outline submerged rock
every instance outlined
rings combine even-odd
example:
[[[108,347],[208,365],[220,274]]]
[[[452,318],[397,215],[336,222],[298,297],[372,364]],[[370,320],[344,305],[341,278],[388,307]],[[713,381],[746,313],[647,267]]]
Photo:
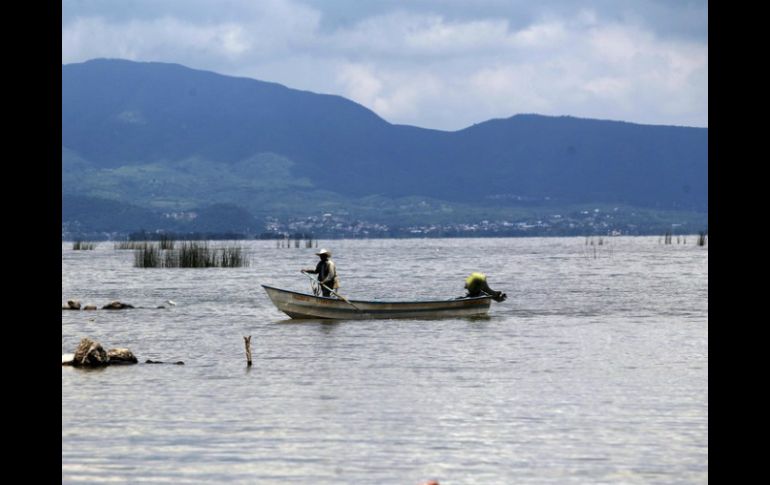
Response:
[[[97,310],[97,306],[94,304],[88,304],[83,307],[83,310]]]
[[[150,359],[148,359],[144,362],[147,364],[167,364],[180,365],[184,365],[183,361],[172,362],[154,361]]]
[[[123,303],[119,301],[113,301],[103,306],[102,309],[108,309],[113,310],[118,309],[135,308],[134,306],[129,304]]]

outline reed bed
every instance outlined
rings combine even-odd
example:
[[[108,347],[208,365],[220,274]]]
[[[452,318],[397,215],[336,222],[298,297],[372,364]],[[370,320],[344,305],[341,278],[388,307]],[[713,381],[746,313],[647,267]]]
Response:
[[[119,250],[133,250],[144,249],[150,240],[157,240],[153,238],[156,237],[159,244],[159,249],[164,250],[173,250],[175,246],[175,241],[171,235],[166,234],[154,235],[150,235],[143,233],[144,238],[140,239],[135,239],[136,235],[132,235],[128,240],[123,241],[119,241],[114,244],[114,249]]]
[[[292,248],[290,247],[298,248],[302,247],[307,248],[318,247],[318,240],[313,238],[313,234],[298,233],[291,235],[285,234],[281,237],[276,239],[276,248]]]
[[[614,254],[614,250],[612,242],[615,235],[609,234],[606,236],[596,236],[596,241],[594,236],[585,236],[585,245],[583,253],[586,258],[598,259],[599,256],[606,256],[613,259]],[[599,246],[603,246],[605,248],[599,248]]]
[[[173,250],[175,245],[175,241],[172,238],[172,237],[166,234],[162,234],[159,239],[160,245],[160,249],[165,250]]]
[[[199,242],[192,241],[180,243],[177,249],[164,249],[163,244],[145,243],[144,247],[135,249],[135,267],[146,268],[199,268],[222,267],[231,268],[249,266],[243,248],[235,246],[212,247],[206,242]],[[176,244],[172,241],[170,247],[175,248]]]
[[[141,249],[145,247],[148,241],[128,241],[119,241],[114,244],[114,249],[119,250],[132,250]]]
[[[151,243],[143,242],[140,247],[135,248],[134,257],[134,267],[149,268],[162,267],[162,263],[163,259],[159,247]]]
[[[95,248],[95,244],[94,242],[84,241],[74,241],[72,250],[94,250]]]

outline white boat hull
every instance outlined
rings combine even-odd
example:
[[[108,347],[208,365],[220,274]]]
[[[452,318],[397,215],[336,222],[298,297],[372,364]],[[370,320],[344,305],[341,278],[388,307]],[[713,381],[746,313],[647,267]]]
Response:
[[[492,298],[488,297],[467,298],[444,300],[397,302],[349,300],[349,303],[342,299],[316,296],[262,285],[271,300],[280,311],[295,319],[385,319],[408,318],[442,318],[465,317],[484,315],[488,313]]]

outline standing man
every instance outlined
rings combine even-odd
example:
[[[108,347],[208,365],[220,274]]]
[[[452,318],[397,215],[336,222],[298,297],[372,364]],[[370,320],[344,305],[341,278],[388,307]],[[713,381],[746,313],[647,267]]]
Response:
[[[316,254],[321,258],[315,269],[303,269],[302,272],[318,274],[318,281],[322,284],[321,289],[323,297],[329,297],[331,293],[329,289],[335,290],[339,288],[339,280],[337,276],[335,263],[331,259],[331,252],[326,249],[322,249]]]

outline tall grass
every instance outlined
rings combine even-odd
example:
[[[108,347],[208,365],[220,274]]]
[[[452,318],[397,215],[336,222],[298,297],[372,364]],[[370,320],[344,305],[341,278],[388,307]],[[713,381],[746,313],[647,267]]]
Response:
[[[614,254],[613,246],[611,243],[613,239],[613,235],[609,233],[606,240],[604,236],[597,236],[597,240],[595,241],[593,236],[585,236],[585,246],[583,253],[586,258],[598,259],[600,255],[612,258]],[[603,245],[602,249],[598,248]]]
[[[160,249],[165,250],[172,250],[174,249],[175,241],[169,235],[165,234],[161,234],[159,241],[160,241]]]
[[[243,249],[240,247],[226,247],[221,249],[221,267],[242,267],[247,265],[244,255]]]
[[[241,267],[248,266],[248,261],[244,254],[243,247],[210,247],[207,242],[191,242],[184,242],[176,249],[163,249],[163,241],[158,245],[151,243],[145,243],[144,247],[135,249],[135,267],[148,268],[198,268],[221,267]],[[174,242],[172,240],[170,247],[175,248]]]
[[[284,248],[282,247],[291,248],[291,247],[298,248],[303,247],[308,248],[312,248],[314,244],[318,248],[318,240],[314,240],[312,234],[300,233],[296,233],[292,235],[284,234],[276,239],[276,248]]]
[[[172,236],[164,233],[159,235],[143,233],[138,234],[132,234],[129,240],[119,241],[114,244],[114,249],[119,250],[132,250],[143,249],[151,238],[149,236],[157,237],[160,244],[160,249],[165,250],[174,249],[175,242]],[[145,239],[138,239],[138,237],[143,235]]]
[[[134,257],[134,266],[142,268],[153,268],[162,266],[162,258],[160,249],[152,243],[143,242],[135,248]]]
[[[81,241],[77,240],[79,241],[74,241],[72,250],[94,250],[95,248],[95,243],[86,241]]]
[[[144,248],[148,241],[119,241],[114,244],[114,249],[119,250],[133,250],[140,249]]]

